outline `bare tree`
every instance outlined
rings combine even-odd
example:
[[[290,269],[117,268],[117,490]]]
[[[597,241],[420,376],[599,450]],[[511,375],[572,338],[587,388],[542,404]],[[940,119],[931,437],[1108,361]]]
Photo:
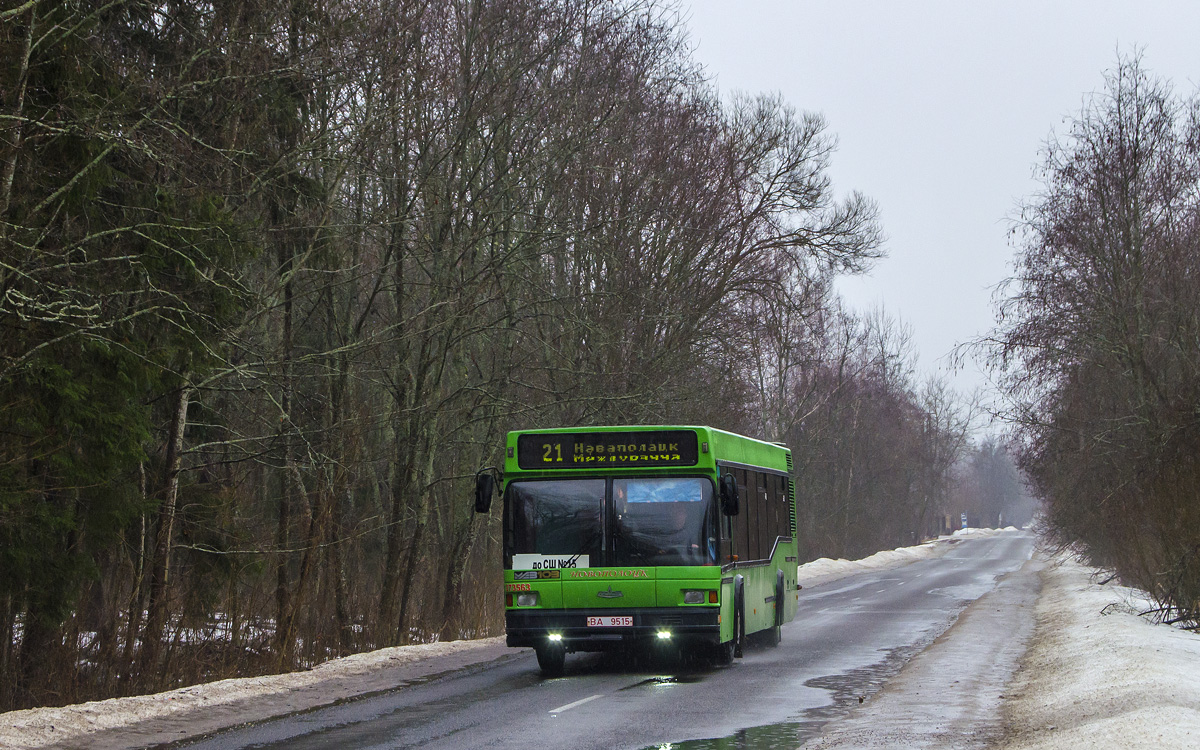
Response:
[[[1047,503],[1049,524],[1063,544],[1078,544],[1096,563],[1115,567],[1130,583],[1145,587],[1177,617],[1195,621],[1200,582],[1193,573],[1200,530],[1188,509],[1196,478],[1188,458],[1198,439],[1195,405],[1200,398],[1196,268],[1197,184],[1200,173],[1200,126],[1195,99],[1177,97],[1167,83],[1150,77],[1136,56],[1121,59],[1106,77],[1106,90],[1091,97],[1063,135],[1047,144],[1041,171],[1044,190],[1022,208],[1020,265],[999,306],[1001,324],[993,338],[992,360],[1016,405],[1010,417],[1022,429],[1022,464]]]

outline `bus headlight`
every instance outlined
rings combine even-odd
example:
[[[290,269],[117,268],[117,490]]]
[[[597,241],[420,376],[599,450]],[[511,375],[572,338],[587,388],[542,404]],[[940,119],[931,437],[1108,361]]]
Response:
[[[539,598],[538,592],[531,592],[527,593],[521,593],[516,596],[517,605],[523,607],[536,606]]]
[[[706,596],[706,592],[702,590],[684,590],[684,604],[701,604],[705,602]]]

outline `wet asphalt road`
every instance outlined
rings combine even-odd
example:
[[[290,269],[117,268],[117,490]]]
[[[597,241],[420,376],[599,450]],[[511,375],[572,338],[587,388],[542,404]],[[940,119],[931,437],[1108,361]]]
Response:
[[[999,578],[1021,567],[1032,555],[1033,536],[1008,532],[994,537],[962,541],[940,558],[916,562],[894,570],[863,574],[801,591],[798,618],[784,627],[779,647],[752,647],[730,667],[668,662],[631,663],[602,655],[570,654],[564,678],[542,679],[531,651],[379,695],[219,734],[181,747],[206,750],[265,747],[304,750],[390,750],[402,748],[597,748],[688,748],[795,748],[877,691],[882,684],[949,627],[965,607],[994,588]]]

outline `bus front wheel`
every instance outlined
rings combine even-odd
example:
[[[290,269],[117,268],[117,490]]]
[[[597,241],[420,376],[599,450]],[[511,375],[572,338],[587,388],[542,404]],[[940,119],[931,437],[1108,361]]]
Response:
[[[564,673],[565,659],[565,649],[558,647],[546,646],[536,647],[536,654],[539,667],[543,675],[549,677],[556,677],[560,676]]]
[[[726,642],[720,643],[712,647],[713,663],[719,666],[727,666],[731,665],[734,659],[735,641],[731,640]]]

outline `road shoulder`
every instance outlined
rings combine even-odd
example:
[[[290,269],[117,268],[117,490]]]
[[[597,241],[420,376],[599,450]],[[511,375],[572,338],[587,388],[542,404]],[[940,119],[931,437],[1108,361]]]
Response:
[[[804,746],[812,750],[866,750],[901,747],[910,748],[984,748],[1002,734],[1001,707],[1006,689],[1034,632],[1035,610],[1041,588],[1039,572],[1045,563],[1035,558],[1000,580],[994,589],[966,607],[952,626],[912,660],[879,691],[844,719],[829,723],[824,733]]]
[[[1137,615],[1151,606],[1138,591],[1113,584],[1098,585],[1095,571],[1069,559],[1057,558],[1043,570],[1044,594],[1038,604],[1036,633],[1010,689],[1004,709],[1005,735],[1001,745],[1006,750],[1054,750],[1200,747],[1200,635],[1153,623]]]
[[[0,748],[48,748],[104,750],[151,747],[200,737],[217,731],[311,709],[404,686],[442,674],[519,656],[526,651],[507,648],[502,637],[391,648],[330,661],[303,672],[227,680],[150,695],[111,699],[64,707],[31,709],[0,714]]]

